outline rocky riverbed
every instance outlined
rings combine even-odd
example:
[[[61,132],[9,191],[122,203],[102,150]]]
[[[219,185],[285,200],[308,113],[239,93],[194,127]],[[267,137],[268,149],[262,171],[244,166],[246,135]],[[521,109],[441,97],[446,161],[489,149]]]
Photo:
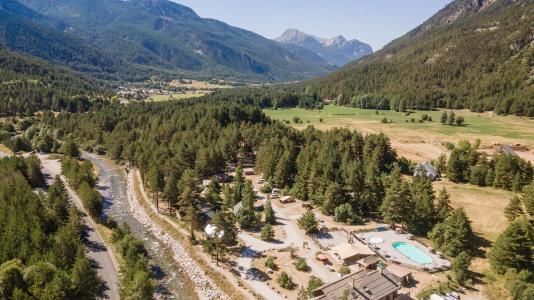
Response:
[[[127,176],[127,192],[130,209],[132,214],[146,229],[150,233],[163,244],[171,249],[174,255],[175,260],[178,261],[183,268],[183,270],[188,276],[196,287],[201,297],[205,299],[229,299],[225,293],[221,291],[221,290],[212,279],[207,276],[188,254],[181,244],[161,229],[159,225],[155,224],[140,205],[134,190],[134,171],[130,171]]]

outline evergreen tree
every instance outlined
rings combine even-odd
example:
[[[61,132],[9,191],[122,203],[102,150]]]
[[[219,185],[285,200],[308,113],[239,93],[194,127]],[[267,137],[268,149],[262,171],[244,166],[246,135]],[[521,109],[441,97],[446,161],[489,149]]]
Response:
[[[324,199],[322,205],[322,211],[327,215],[334,215],[334,209],[346,201],[345,197],[345,193],[343,189],[340,184],[334,182],[334,183],[329,184],[324,195]]]
[[[456,117],[454,111],[450,111],[448,116],[448,120],[447,120],[449,125],[454,125],[456,120]]]
[[[511,198],[509,204],[505,207],[504,212],[505,215],[509,221],[513,221],[514,220],[518,217],[522,215],[523,215],[523,210],[521,205],[521,201],[518,196],[513,196],[515,197]]]
[[[410,229],[416,234],[424,236],[433,228],[436,217],[436,213],[434,205],[434,193],[430,179],[426,176],[417,176],[413,178],[411,186],[411,196],[413,203],[413,211],[410,216]]]
[[[206,190],[205,195],[205,199],[207,203],[211,206],[213,210],[217,211],[221,209],[222,205],[222,200],[220,195],[221,191],[221,188],[218,182],[216,177],[213,177],[210,182]]]
[[[233,203],[236,204],[242,201],[243,189],[245,182],[245,178],[243,175],[243,170],[241,166],[238,166],[236,170],[235,175],[233,181],[233,193],[234,191],[233,198]]]
[[[264,219],[265,223],[272,225],[274,225],[276,222],[276,217],[270,200],[267,200],[265,205],[264,212]]]
[[[165,179],[164,192],[164,196],[168,203],[169,214],[172,215],[172,209],[177,205],[180,194],[180,193],[178,189],[178,180],[177,176],[173,173],[172,173],[166,178]]]
[[[524,187],[522,199],[527,213],[532,217],[534,217],[534,183]]]
[[[59,175],[54,178],[54,183],[49,187],[46,200],[48,208],[52,211],[53,216],[61,223],[66,222],[69,216],[69,208],[68,195],[63,182]]]
[[[269,224],[266,224],[266,225],[262,227],[260,234],[261,239],[265,241],[271,241],[274,237],[274,231],[273,227]]]
[[[532,226],[529,222],[522,218],[518,218],[513,221],[510,224],[504,232],[499,235],[489,254],[490,263],[497,272],[502,274],[509,268],[519,271],[524,269],[534,271],[534,260],[532,259],[534,254],[534,239]]]
[[[469,254],[465,252],[462,252],[453,260],[452,265],[452,270],[454,274],[455,278],[455,279],[459,284],[463,285],[468,277],[468,269],[471,263],[472,258]]]
[[[220,210],[222,211],[217,211],[214,215],[212,219],[213,224],[220,230],[224,232],[222,239],[221,237],[221,242],[225,245],[235,245],[237,242],[238,229],[236,225],[236,220],[232,211],[226,210]]]
[[[465,164],[461,159],[461,155],[460,150],[456,149],[454,149],[451,153],[447,165],[447,178],[453,182],[464,182],[465,178]]]
[[[159,212],[159,193],[163,190],[164,186],[164,180],[163,175],[160,168],[157,166],[152,166],[149,171],[147,175],[147,184],[150,191],[152,192],[153,198],[155,201],[156,207]]]
[[[392,176],[389,188],[386,190],[386,194],[383,202],[380,208],[380,211],[385,222],[392,225],[399,224],[403,226],[411,220],[411,215],[413,210],[410,189],[409,185],[403,181],[399,174]]]
[[[311,234],[317,232],[318,228],[318,222],[313,212],[313,211],[310,210],[306,212],[298,219],[298,224],[300,228],[304,230],[307,234]]]
[[[94,271],[90,261],[82,252],[77,255],[74,264],[72,268],[71,275],[72,281],[74,288],[74,294],[76,299],[94,299],[98,294],[101,284],[101,282],[97,275]]]
[[[429,236],[431,240],[435,243],[438,248],[446,254],[453,257],[457,256],[460,252],[469,250],[471,246],[471,242],[473,235],[469,219],[462,208],[456,210],[441,223],[438,224],[434,227]]]

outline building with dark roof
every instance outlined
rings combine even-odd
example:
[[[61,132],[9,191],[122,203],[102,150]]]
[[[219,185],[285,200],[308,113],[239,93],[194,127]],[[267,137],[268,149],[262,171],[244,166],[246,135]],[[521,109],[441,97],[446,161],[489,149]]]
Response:
[[[414,172],[414,176],[425,176],[431,179],[432,180],[436,180],[440,177],[435,167],[429,162],[425,162],[425,163],[418,164],[415,168]]]
[[[398,290],[402,287],[400,285],[390,273],[386,270],[379,269],[374,271],[362,270],[356,272],[348,275],[338,280],[320,287],[313,291],[316,300],[336,300],[346,296],[346,299],[353,300],[392,300],[396,299]]]

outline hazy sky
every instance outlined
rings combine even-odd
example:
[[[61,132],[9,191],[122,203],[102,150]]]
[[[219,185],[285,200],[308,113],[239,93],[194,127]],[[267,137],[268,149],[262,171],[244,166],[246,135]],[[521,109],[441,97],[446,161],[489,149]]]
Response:
[[[420,24],[452,0],[172,0],[192,8],[202,17],[207,17],[217,19],[238,27],[250,30],[269,38],[274,38],[280,35],[286,28],[296,28],[315,35],[326,37],[332,37],[340,34],[349,39],[355,38],[368,43],[376,50]]]

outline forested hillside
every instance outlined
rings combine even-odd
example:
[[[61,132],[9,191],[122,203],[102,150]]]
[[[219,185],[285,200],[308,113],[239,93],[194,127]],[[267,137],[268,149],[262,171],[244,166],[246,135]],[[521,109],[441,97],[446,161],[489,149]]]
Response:
[[[130,1],[108,0],[86,0],[78,1],[68,0],[50,1],[18,0],[45,17],[39,24],[43,26],[48,25],[48,29],[28,27],[35,36],[46,36],[53,39],[49,34],[52,29],[83,39],[86,43],[79,42],[69,46],[52,44],[61,49],[63,54],[71,55],[95,68],[109,68],[104,73],[117,70],[135,78],[140,70],[144,70],[146,74],[196,76],[207,78],[220,77],[252,81],[280,81],[303,79],[326,74],[336,68],[307,50],[297,51],[287,51],[278,43],[246,30],[231,26],[217,20],[201,18],[189,8],[167,0],[134,0]],[[18,48],[26,52],[31,45],[22,46],[27,42],[19,38],[10,37]],[[43,56],[48,56],[49,52],[43,49],[32,49]],[[110,66],[100,64],[96,59],[103,61],[111,56]],[[90,57],[96,52],[106,54],[101,57]],[[10,32],[20,32],[15,28],[6,26]],[[93,51],[95,47],[106,51]],[[87,42],[95,46],[88,48]],[[16,0],[1,0],[12,2]]]
[[[320,89],[321,95],[329,99],[336,99],[338,104],[360,106],[362,99],[375,99],[375,106],[398,108],[400,102],[404,102],[408,107],[427,109],[438,107],[457,108],[468,108],[475,111],[494,110],[499,113],[505,113],[534,116],[534,2],[527,0],[507,0],[485,1],[456,0],[430,19],[406,35],[394,41],[376,53],[353,63],[329,76],[307,83],[302,86],[313,85]]]
[[[71,112],[88,110],[94,105],[103,101],[99,96],[109,94],[104,83],[93,80],[59,67],[55,67],[39,60],[23,55],[4,50],[0,44],[0,115],[30,114],[43,109],[51,109],[57,111],[66,110]]]

